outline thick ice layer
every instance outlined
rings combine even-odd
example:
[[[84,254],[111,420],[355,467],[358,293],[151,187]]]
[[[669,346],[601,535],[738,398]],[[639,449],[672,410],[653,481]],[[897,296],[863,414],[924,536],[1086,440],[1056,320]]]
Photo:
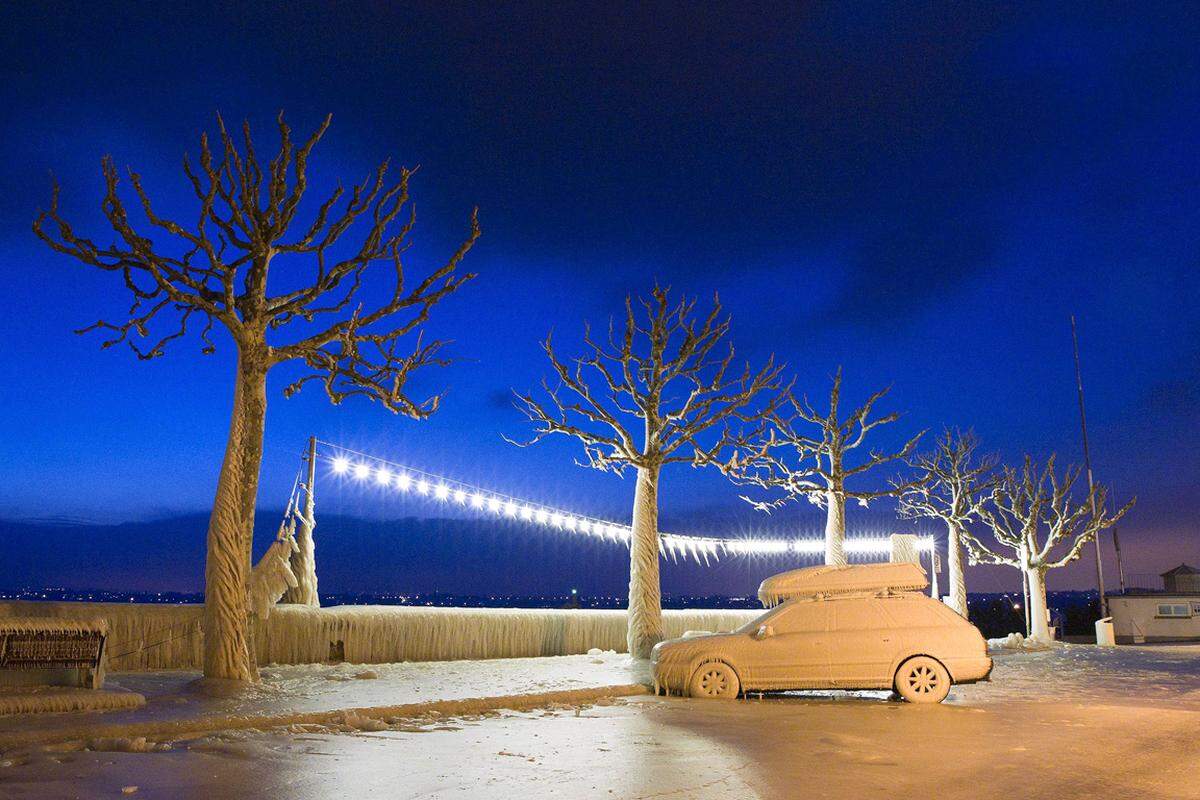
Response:
[[[757,596],[764,606],[774,606],[792,598],[889,590],[902,591],[920,590],[929,585],[922,567],[915,563],[902,562],[897,563],[843,565],[826,565],[796,569],[769,577],[761,583]]]
[[[119,797],[123,786],[140,786],[135,798],[400,798],[613,798],[650,797],[707,800],[820,796],[834,800],[886,797],[895,800],[974,800],[1132,798],[1152,800],[1195,799],[1196,728],[1200,717],[1200,648],[1107,648],[1068,646],[1049,651],[1001,654],[994,682],[955,688],[950,705],[918,707],[886,701],[886,695],[808,694],[729,702],[644,697],[587,707],[452,718],[441,716],[388,722],[388,731],[354,732],[382,727],[371,717],[355,714],[319,726],[297,725],[288,733],[235,732],[195,739],[101,739],[64,753],[59,747],[0,755],[0,794],[13,800],[82,797]],[[360,689],[376,681],[357,681],[338,685]],[[445,682],[459,686],[461,675]]]
[[[145,697],[134,692],[55,687],[31,687],[0,691],[0,716],[22,714],[77,711],[105,711],[137,708],[145,704]]]
[[[546,658],[380,664],[335,664],[271,665],[261,669],[261,681],[232,692],[211,692],[196,680],[200,673],[180,670],[114,674],[108,684],[146,697],[146,707],[101,715],[47,715],[35,717],[0,717],[0,752],[35,742],[142,736],[155,740],[201,731],[294,724],[325,723],[347,711],[366,717],[407,713],[477,713],[485,709],[527,707],[546,701],[576,702],[610,694],[644,693],[649,679],[646,663],[610,651],[593,654]]]
[[[94,633],[103,634],[107,632],[107,624],[104,618],[86,619],[43,617],[32,618],[28,617],[0,617],[0,634],[19,633],[34,633],[41,632],[77,634],[86,633]]]
[[[256,650],[262,663],[303,664],[337,659],[359,663],[503,658],[582,654],[593,648],[623,652],[626,648],[626,613],[620,610],[585,610],[473,609],[387,606],[345,606],[322,608],[278,605],[256,631]],[[51,619],[93,617],[104,618],[109,628],[108,651],[111,671],[198,668],[202,661],[200,624],[203,608],[198,605],[0,602],[0,615]],[[667,638],[679,637],[687,630],[728,631],[754,618],[760,612],[731,610],[666,610],[662,617]]]

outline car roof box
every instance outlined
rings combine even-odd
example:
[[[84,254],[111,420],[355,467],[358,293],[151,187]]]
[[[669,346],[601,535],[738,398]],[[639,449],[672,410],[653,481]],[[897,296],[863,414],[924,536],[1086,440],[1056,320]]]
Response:
[[[854,565],[827,565],[796,569],[767,578],[760,586],[758,596],[765,607],[771,607],[792,598],[854,593],[921,590],[929,585],[925,573],[920,564],[909,562]]]

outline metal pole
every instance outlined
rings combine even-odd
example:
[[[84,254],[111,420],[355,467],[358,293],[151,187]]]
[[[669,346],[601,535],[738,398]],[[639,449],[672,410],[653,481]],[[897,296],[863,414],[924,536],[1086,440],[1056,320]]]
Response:
[[[1087,476],[1091,507],[1093,518],[1097,517],[1097,511],[1092,469],[1090,463],[1090,454],[1087,434],[1085,409],[1075,317],[1072,314],[1070,318],[1073,344],[1082,437],[1084,459]],[[1094,540],[1095,550],[1097,583],[1099,595],[1099,609],[1101,618],[1107,617],[1107,604],[1105,593],[1101,554],[1100,535],[1101,531],[1098,531]]]
[[[311,436],[309,440],[306,489],[310,497],[314,491],[315,484],[316,454],[317,440],[315,436]]]
[[[1117,528],[1115,525],[1112,530],[1113,542],[1115,550],[1120,590],[1122,594],[1125,594],[1126,588],[1126,582],[1121,550]]]

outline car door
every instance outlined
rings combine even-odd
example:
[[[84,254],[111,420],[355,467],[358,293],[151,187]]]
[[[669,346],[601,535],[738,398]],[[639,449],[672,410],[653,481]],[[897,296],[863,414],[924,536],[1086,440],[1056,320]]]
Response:
[[[902,643],[899,632],[893,629],[890,617],[885,614],[878,599],[863,597],[833,598],[825,604],[829,606],[830,620],[829,644],[831,685],[840,688],[885,688],[891,685],[892,678],[890,674],[895,653]]]
[[[770,628],[770,635],[755,635],[751,648],[756,688],[775,689],[815,688],[829,686],[829,658],[827,632],[828,612],[824,601],[805,600],[797,603],[785,603],[776,614],[763,623]]]

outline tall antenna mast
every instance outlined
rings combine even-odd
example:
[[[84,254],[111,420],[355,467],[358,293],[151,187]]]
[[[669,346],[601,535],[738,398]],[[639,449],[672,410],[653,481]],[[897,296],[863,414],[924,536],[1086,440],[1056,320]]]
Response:
[[[1083,389],[1081,373],[1078,341],[1075,318],[1072,314],[1070,317],[1074,354],[1084,459],[1087,476],[1091,507],[1093,518],[1097,515],[1096,501],[1087,432]],[[1099,530],[1094,540],[1095,550],[1097,583],[1099,595],[1100,618],[1108,617],[1105,593]]]

